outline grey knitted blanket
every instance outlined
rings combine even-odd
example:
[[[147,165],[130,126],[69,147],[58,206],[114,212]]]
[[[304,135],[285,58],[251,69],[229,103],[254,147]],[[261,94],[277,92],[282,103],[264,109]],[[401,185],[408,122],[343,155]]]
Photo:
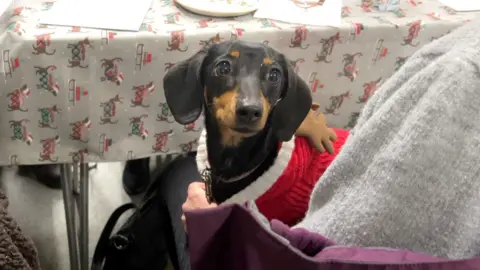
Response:
[[[480,20],[475,20],[446,36],[424,47],[411,57],[403,67],[382,86],[366,105],[357,124],[342,151],[317,184],[312,196],[309,210],[305,219],[296,227],[303,227],[326,236],[342,244],[376,247],[380,246],[405,249],[453,258],[471,257],[480,254],[480,45]]]
[[[24,235],[13,218],[8,212],[8,200],[3,191],[0,188],[0,270],[40,270],[40,268],[37,251],[32,241]]]

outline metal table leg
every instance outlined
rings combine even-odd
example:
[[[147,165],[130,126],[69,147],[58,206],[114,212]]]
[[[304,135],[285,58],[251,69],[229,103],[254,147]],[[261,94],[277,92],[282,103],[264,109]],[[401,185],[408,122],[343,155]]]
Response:
[[[68,242],[69,249],[70,265],[70,270],[79,270],[79,264],[78,251],[76,231],[75,224],[75,209],[72,184],[72,180],[69,176],[70,166],[69,164],[61,164],[61,179],[63,195],[65,211],[66,222]]]
[[[88,209],[89,203],[89,167],[88,163],[80,164],[80,183],[79,206],[80,232],[80,260],[81,270],[89,270],[89,213]]]

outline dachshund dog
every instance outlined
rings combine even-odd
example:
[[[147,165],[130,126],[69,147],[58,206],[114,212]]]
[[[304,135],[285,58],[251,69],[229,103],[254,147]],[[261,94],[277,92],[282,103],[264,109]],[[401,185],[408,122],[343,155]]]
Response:
[[[229,41],[206,46],[190,58],[178,63],[170,69],[164,78],[164,90],[167,103],[175,120],[181,124],[186,125],[196,121],[204,112],[206,134],[205,139],[208,166],[206,178],[212,179],[207,184],[207,196],[212,195],[212,199],[218,203],[226,202],[231,197],[250,186],[274,165],[277,158],[282,152],[280,148],[292,139],[312,107],[312,98],[308,85],[294,72],[294,68],[284,55],[264,44],[241,41]],[[197,151],[197,166],[199,161],[200,150]],[[200,137],[199,148],[202,142]],[[212,194],[208,193],[210,187]]]

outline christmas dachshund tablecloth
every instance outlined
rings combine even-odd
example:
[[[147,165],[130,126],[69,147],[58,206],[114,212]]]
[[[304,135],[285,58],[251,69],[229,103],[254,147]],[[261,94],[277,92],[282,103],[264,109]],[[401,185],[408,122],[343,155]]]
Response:
[[[315,101],[319,102],[331,125],[336,127],[350,128],[354,125],[362,106],[383,82],[397,70],[421,46],[448,33],[473,18],[479,13],[458,13],[434,0],[402,0],[400,11],[382,13],[361,4],[361,0],[345,0],[343,10],[343,26],[338,28],[287,24],[265,19],[253,19],[251,15],[231,19],[209,18],[192,14],[176,7],[173,0],[155,0],[138,33],[68,27],[43,26],[38,24],[39,15],[55,5],[55,1],[28,0],[16,0],[13,5],[0,19],[0,48],[2,55],[0,77],[3,82],[0,93],[0,165],[31,164],[59,162],[83,162],[116,161],[161,154],[172,154],[194,150],[203,124],[201,118],[194,124],[182,126],[175,123],[165,102],[162,86],[164,73],[177,62],[190,56],[204,45],[214,42],[239,39],[265,43],[279,50],[289,57],[297,72],[309,83]]]

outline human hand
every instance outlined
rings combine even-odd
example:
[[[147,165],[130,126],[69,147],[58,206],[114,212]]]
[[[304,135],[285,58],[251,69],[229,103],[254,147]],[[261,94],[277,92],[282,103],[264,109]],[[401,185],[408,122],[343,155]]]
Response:
[[[205,183],[201,182],[192,182],[188,187],[187,194],[187,198],[185,202],[182,206],[182,212],[189,211],[199,209],[212,208],[218,205],[214,203],[209,204],[206,196],[205,187]],[[181,218],[186,232],[187,231],[185,219],[185,214]]]
[[[333,142],[337,139],[336,134],[332,129],[327,127],[325,118],[324,114],[319,111],[320,104],[313,103],[311,109],[300,126],[297,130],[296,133],[297,136],[302,136],[307,138],[312,146],[322,153],[326,151],[331,154],[334,154],[335,150],[333,144]]]

